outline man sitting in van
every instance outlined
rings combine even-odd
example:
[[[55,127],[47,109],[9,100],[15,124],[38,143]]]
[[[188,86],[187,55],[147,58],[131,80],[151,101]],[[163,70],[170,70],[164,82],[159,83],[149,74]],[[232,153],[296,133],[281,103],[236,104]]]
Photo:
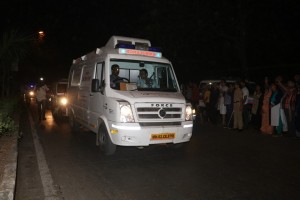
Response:
[[[145,69],[141,69],[139,75],[139,80],[137,82],[137,87],[140,88],[158,88],[158,86],[155,81],[150,78],[148,78],[148,71]]]
[[[119,89],[120,86],[119,83],[122,82],[123,78],[119,77],[119,65],[115,64],[114,63],[111,67],[112,74],[110,76],[110,84],[111,88],[118,89]]]

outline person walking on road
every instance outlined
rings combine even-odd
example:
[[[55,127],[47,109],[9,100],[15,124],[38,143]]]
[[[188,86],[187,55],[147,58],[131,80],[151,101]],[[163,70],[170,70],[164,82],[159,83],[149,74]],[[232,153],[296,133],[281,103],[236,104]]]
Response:
[[[36,93],[36,98],[38,106],[38,111],[39,121],[44,120],[46,120],[45,116],[46,104],[46,93],[49,89],[46,85],[45,83],[41,83],[38,87]]]

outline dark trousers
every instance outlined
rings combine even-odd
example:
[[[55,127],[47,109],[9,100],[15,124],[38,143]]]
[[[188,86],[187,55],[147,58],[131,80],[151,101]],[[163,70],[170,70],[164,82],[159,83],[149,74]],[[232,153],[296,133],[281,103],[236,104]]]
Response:
[[[230,128],[234,127],[233,126],[233,105],[231,104],[227,105],[226,106],[226,126],[228,126]]]
[[[259,113],[255,114],[252,114],[251,118],[251,122],[253,126],[256,130],[259,130],[261,126],[261,120],[262,122],[261,114],[257,114]]]
[[[243,116],[243,128],[246,129],[247,129],[250,121],[250,110],[251,106],[249,104],[245,104],[243,107],[242,118]]]
[[[285,112],[288,128],[288,132],[290,136],[295,136],[296,134],[295,118],[295,112],[285,108],[284,110],[284,114]]]
[[[39,120],[44,120],[45,118],[46,103],[46,100],[41,100],[43,101],[37,101],[38,107],[38,112]]]
[[[207,112],[208,110],[208,116],[211,123],[215,125],[217,124],[217,117],[218,111],[216,107],[217,106],[213,104],[209,104],[208,108]]]

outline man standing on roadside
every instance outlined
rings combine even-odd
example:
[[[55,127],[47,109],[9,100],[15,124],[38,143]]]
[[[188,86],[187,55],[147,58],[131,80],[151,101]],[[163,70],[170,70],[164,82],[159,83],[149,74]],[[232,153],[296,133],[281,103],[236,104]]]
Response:
[[[234,121],[234,125],[233,129],[235,130],[242,131],[243,129],[243,118],[242,114],[243,110],[243,95],[242,91],[238,82],[236,82],[234,86],[234,92],[233,107]]]
[[[243,96],[243,109],[242,113],[243,117],[243,125],[245,129],[247,129],[249,124],[250,118],[250,105],[248,104],[249,96],[249,90],[246,86],[246,83],[243,79],[241,82],[240,80],[240,84]]]
[[[219,99],[219,103],[220,113],[222,120],[222,126],[225,127],[226,127],[226,114],[227,110],[226,112],[225,99],[225,94],[227,93],[228,89],[227,84],[226,86],[226,82],[223,78],[220,82],[219,91],[220,89]]]
[[[36,98],[38,106],[38,111],[39,121],[44,120],[46,120],[45,116],[46,104],[46,93],[49,89],[46,85],[45,83],[41,83],[40,85],[39,83],[36,93]]]

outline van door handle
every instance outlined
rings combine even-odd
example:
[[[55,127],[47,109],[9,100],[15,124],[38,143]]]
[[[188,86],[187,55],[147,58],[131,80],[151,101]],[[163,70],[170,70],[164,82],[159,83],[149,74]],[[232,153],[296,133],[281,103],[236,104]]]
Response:
[[[90,96],[94,96],[94,94],[90,93]]]
[[[106,103],[103,107],[106,109],[108,108]]]

